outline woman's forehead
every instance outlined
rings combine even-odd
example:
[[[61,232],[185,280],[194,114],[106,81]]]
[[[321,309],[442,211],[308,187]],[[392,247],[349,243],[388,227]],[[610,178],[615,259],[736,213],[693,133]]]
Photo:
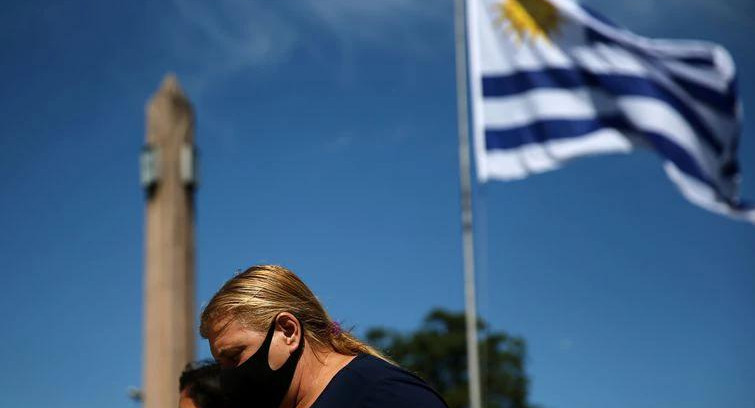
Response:
[[[220,321],[213,325],[209,338],[211,352],[217,356],[226,349],[241,346],[247,346],[253,343],[260,342],[264,335],[246,327],[236,319],[225,319],[225,321]]]

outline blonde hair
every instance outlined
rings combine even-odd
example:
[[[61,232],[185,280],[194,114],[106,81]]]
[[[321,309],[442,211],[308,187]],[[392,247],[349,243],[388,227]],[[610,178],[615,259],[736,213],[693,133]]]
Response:
[[[273,265],[257,265],[250,268],[227,281],[213,297],[203,311],[201,316],[200,333],[203,338],[207,338],[215,325],[230,319],[238,319],[244,326],[254,330],[266,331],[273,319],[281,312],[291,312],[301,323],[306,341],[313,346],[314,351],[331,350],[340,354],[351,355],[362,353],[369,354],[390,362],[383,354],[355,337],[346,331],[341,330],[339,325],[332,320],[320,302],[300,278],[291,271],[281,266]]]

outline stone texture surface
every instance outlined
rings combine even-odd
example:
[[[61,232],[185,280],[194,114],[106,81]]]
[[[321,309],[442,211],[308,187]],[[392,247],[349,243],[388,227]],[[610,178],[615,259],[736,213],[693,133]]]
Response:
[[[194,144],[194,115],[190,103],[182,91],[175,76],[168,74],[157,92],[147,104],[146,113],[147,119],[146,142],[154,148],[159,161],[160,172],[157,186],[147,199],[145,217],[144,333],[143,387],[144,408],[173,408],[178,406],[178,379],[185,364],[194,358],[194,306],[195,286],[194,191],[182,183],[179,172],[180,149],[183,143]]]

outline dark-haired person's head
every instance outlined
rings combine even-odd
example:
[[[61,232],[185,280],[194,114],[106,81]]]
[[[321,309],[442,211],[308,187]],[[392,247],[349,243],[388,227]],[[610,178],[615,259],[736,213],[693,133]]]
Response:
[[[220,370],[220,366],[212,360],[206,360],[188,364],[182,373],[179,382],[180,399],[179,400],[179,408],[225,408],[226,405],[221,392],[219,376]]]

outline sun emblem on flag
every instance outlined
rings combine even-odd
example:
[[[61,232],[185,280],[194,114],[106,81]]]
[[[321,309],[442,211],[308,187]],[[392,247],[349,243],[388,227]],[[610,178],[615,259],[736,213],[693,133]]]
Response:
[[[560,19],[558,10],[547,0],[503,0],[495,5],[499,23],[503,24],[516,35],[519,42],[523,41],[528,37],[533,40],[538,39],[549,40],[551,35],[558,30],[559,23]]]

